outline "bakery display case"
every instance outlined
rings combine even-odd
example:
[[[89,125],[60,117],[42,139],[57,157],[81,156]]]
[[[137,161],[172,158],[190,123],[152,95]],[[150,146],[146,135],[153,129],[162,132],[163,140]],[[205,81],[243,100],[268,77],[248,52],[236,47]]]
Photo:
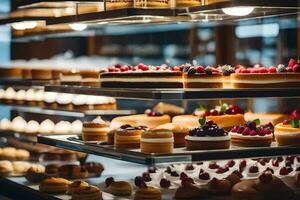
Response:
[[[300,2],[293,0],[199,0],[191,1],[175,0],[157,1],[153,0],[97,1],[90,0],[70,1],[42,0],[11,0],[11,12],[1,16],[0,24],[12,27],[10,35],[11,56],[0,66],[0,199],[4,196],[10,199],[136,199],[204,199],[247,200],[258,199],[265,200],[288,199],[295,200],[300,198],[300,168],[299,109],[300,89],[299,32],[299,14]]]

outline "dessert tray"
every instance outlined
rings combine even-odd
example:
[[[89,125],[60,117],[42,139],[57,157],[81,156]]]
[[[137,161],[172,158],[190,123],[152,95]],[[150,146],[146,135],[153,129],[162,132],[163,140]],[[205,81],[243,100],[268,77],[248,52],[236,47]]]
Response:
[[[270,147],[239,147],[231,146],[230,149],[210,150],[206,150],[188,151],[184,148],[175,148],[173,154],[149,154],[141,153],[140,149],[127,150],[123,150],[117,149],[114,146],[103,143],[95,143],[87,142],[82,141],[81,137],[76,135],[52,135],[46,136],[38,135],[38,142],[40,143],[58,147],[97,155],[131,162],[142,164],[150,165],[162,163],[177,162],[187,162],[209,160],[217,160],[237,158],[247,158],[266,157],[299,154],[300,150],[300,146],[278,146],[274,141]]]

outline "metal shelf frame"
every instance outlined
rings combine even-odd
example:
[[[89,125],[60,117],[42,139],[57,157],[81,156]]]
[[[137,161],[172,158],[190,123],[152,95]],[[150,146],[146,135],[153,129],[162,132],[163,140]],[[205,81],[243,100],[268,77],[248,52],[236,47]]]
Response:
[[[300,154],[300,147],[291,147],[285,146],[279,147],[274,143],[269,147],[254,147],[250,148],[232,147],[230,149],[212,150],[192,151],[188,151],[184,148],[176,148],[172,154],[149,154],[141,153],[140,150],[127,150],[117,149],[110,145],[103,144],[99,143],[86,143],[81,140],[79,136],[61,135],[43,136],[39,135],[38,138],[38,142],[44,144],[66,149],[88,153],[110,158],[120,160],[147,165],[163,164],[164,163],[205,161],[212,160],[224,160],[229,159],[248,158],[269,157],[276,156],[293,155]]]

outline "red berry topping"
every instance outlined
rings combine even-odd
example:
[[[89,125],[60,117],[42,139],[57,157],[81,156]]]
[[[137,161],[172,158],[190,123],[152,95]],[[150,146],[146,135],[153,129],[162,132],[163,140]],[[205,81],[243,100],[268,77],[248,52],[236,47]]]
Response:
[[[152,180],[149,173],[148,172],[144,172],[142,176],[143,180],[146,182],[150,182]]]
[[[248,69],[241,69],[240,73],[250,73],[250,70]]]
[[[296,175],[296,180],[299,181],[300,181],[300,175],[299,171]]]
[[[203,66],[199,66],[196,68],[197,72],[198,73],[205,73],[205,68]]]
[[[174,177],[179,177],[179,175],[176,171],[173,171],[169,174]]]
[[[260,70],[257,68],[251,68],[250,71],[250,73],[260,73]]]
[[[184,180],[184,179],[188,178],[188,175],[183,172],[180,174],[180,180]]]
[[[293,120],[296,118],[300,119],[300,109],[297,109],[293,111],[290,116],[290,119]]]
[[[129,67],[126,65],[123,66],[119,69],[123,72],[129,71]]]
[[[259,170],[257,166],[251,166],[249,169],[249,173],[257,173]]]
[[[272,173],[268,171],[266,171],[261,175],[260,174],[259,179],[261,183],[266,184],[270,183],[272,181],[273,177],[272,178]]]
[[[250,132],[250,136],[256,136],[257,135],[257,131],[255,130],[251,130]]]
[[[235,69],[244,68],[244,66],[238,64],[238,65],[235,66]]]
[[[144,183],[143,177],[139,176],[135,177],[135,178],[134,182],[137,187],[140,187],[141,184]]]
[[[260,158],[258,162],[263,166],[265,166],[266,162],[265,163],[265,159],[262,158],[261,160]]]
[[[174,72],[175,71],[181,71],[181,70],[180,66],[176,66],[172,68]]]
[[[242,160],[239,165],[239,170],[242,171],[243,171],[247,164],[246,160]]]
[[[142,182],[139,187],[140,188],[147,188],[147,184],[144,182]]]
[[[231,160],[227,162],[226,166],[230,168],[234,166],[235,165],[235,161],[233,160]]]
[[[276,160],[272,160],[272,166],[277,167],[279,167],[279,162],[276,158]]]
[[[295,59],[291,58],[288,63],[288,67],[292,67],[297,64],[297,61]]]
[[[244,131],[245,127],[241,126],[239,126],[238,130],[237,128],[237,133],[242,133]]]
[[[199,179],[204,180],[209,180],[210,178],[210,177],[209,173],[205,172],[199,174]]]
[[[264,129],[260,129],[258,133],[259,136],[265,136],[265,134]]]
[[[268,69],[269,71],[269,73],[277,73],[277,68],[273,66]]]
[[[208,167],[211,169],[215,169],[219,168],[219,165],[215,162],[211,162]]]
[[[293,66],[293,72],[300,73],[300,64],[297,64]]]
[[[236,126],[232,128],[231,131],[232,132],[236,133],[238,129],[238,127]]]
[[[212,109],[211,111],[210,109],[210,114],[211,116],[215,116],[219,115],[219,112],[216,110]]]
[[[171,184],[172,183],[168,180],[164,178],[162,178],[160,182],[160,186],[163,188],[169,188]]]
[[[209,111],[205,111],[199,115],[201,116],[199,117],[203,117],[210,116],[210,112]]]
[[[288,171],[286,167],[282,167],[279,172],[280,175],[284,176],[288,174]]]
[[[229,169],[228,167],[221,167],[217,169],[216,173],[218,174],[222,174],[230,170]]]
[[[272,174],[274,174],[274,170],[268,167],[267,168],[264,172],[268,172],[267,171]]]
[[[194,166],[192,164],[188,164],[187,166],[186,164],[185,170],[189,171],[194,170]]]
[[[293,67],[287,67],[286,70],[288,72],[293,72]]]
[[[251,129],[247,127],[246,127],[242,133],[242,135],[246,136],[249,135],[250,135]]]
[[[236,170],[232,172],[232,174],[236,174],[239,178],[243,178],[243,176],[241,172],[237,170]]]
[[[108,71],[110,72],[114,72],[115,71],[115,67],[114,66],[110,66],[109,68],[108,66]]]
[[[115,182],[114,181],[114,178],[112,177],[108,177],[109,178],[106,178],[105,182],[107,188],[111,183]]]
[[[268,70],[267,69],[262,67],[263,68],[259,68],[259,73],[268,73]]]
[[[289,123],[289,121],[288,120],[284,120],[282,123],[285,125],[288,125]]]

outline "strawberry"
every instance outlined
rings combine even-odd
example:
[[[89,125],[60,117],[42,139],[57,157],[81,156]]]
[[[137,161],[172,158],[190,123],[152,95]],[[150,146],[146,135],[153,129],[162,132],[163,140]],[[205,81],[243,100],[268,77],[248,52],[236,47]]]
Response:
[[[300,64],[295,64],[293,67],[293,72],[300,73]]]
[[[269,73],[277,73],[277,68],[273,66],[268,69],[269,71]]]
[[[288,67],[293,67],[296,63],[297,65],[297,61],[295,59],[291,58],[288,63]]]

